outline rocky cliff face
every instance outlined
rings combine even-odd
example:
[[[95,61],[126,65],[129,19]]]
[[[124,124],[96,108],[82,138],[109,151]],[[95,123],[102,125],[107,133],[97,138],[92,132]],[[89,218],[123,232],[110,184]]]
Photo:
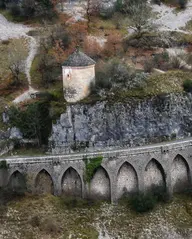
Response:
[[[170,94],[170,95],[155,97],[149,99],[141,100],[131,99],[125,103],[117,103],[111,104],[108,102],[99,102],[93,105],[76,104],[67,107],[66,113],[62,114],[57,123],[53,125],[52,134],[49,140],[51,149],[53,153],[72,152],[70,151],[96,150],[104,148],[114,147],[135,146],[159,142],[166,140],[191,136],[192,130],[192,94]]]

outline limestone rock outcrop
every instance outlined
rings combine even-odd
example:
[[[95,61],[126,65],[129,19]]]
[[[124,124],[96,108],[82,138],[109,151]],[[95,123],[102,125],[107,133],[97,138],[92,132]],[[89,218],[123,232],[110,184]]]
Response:
[[[123,103],[98,102],[93,105],[77,104],[68,106],[66,113],[62,114],[54,125],[53,123],[52,134],[49,140],[50,147],[53,153],[61,153],[65,152],[89,150],[89,151],[113,147],[119,148],[126,146],[136,146],[160,142],[167,140],[176,139],[191,136],[192,132],[192,94],[181,93],[154,97],[142,100],[136,99],[131,99]]]

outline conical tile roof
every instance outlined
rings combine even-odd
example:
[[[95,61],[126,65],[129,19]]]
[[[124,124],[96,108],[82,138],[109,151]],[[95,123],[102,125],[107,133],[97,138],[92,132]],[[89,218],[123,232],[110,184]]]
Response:
[[[75,52],[69,56],[67,60],[63,63],[63,66],[80,67],[83,66],[88,66],[96,64],[96,62],[88,56],[82,52],[78,50],[75,50]]]

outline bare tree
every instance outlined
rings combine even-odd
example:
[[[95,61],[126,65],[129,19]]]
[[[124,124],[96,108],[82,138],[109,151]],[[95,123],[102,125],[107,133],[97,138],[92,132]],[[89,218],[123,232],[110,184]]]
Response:
[[[25,67],[24,54],[25,56],[24,50],[22,46],[17,46],[17,48],[10,48],[9,51],[9,61],[8,68],[11,72],[13,76],[15,86],[16,85],[20,85],[21,83],[21,73],[24,73],[25,71]]]
[[[87,25],[88,31],[89,31],[91,19],[91,0],[87,0],[86,14],[87,16]]]
[[[123,10],[125,14],[127,14],[131,21],[131,28],[139,35],[137,36],[142,36],[142,35],[144,32],[152,30],[154,27],[154,26],[151,20],[150,22],[151,14],[151,10],[147,3],[147,1],[143,0],[126,0],[124,1]]]
[[[87,22],[87,26],[88,32],[89,32],[91,20],[91,16],[98,14],[100,6],[100,1],[91,0],[87,0],[86,10]]]

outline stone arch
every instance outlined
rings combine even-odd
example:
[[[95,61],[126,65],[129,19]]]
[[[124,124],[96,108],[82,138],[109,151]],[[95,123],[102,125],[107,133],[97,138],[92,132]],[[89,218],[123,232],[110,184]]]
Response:
[[[26,179],[24,175],[17,170],[18,171],[13,172],[9,179],[8,186],[9,189],[16,192],[23,193],[27,190],[27,188]]]
[[[80,197],[82,197],[82,181],[80,176],[76,170],[73,167],[69,167],[65,172],[63,175],[61,182],[62,194],[69,196]]]
[[[145,189],[148,191],[150,191],[158,187],[159,188],[163,188],[164,190],[166,186],[165,179],[165,175],[164,170],[162,166],[157,160],[153,158],[153,159],[150,160],[145,168],[144,177],[144,181]]]
[[[173,188],[173,192],[180,192],[182,191],[190,185],[189,165],[188,164],[184,157],[179,154],[174,158],[174,159],[171,166],[171,180]]]
[[[96,170],[96,171],[94,174],[92,179],[91,180],[89,187],[89,196],[94,199],[103,200],[110,200],[111,198],[111,192],[110,179],[108,174],[106,170],[101,166]]]
[[[35,190],[37,194],[52,194],[54,193],[54,189],[52,177],[50,175],[45,169],[41,170],[37,175],[35,181]]]
[[[136,171],[133,166],[129,163],[128,162],[124,162],[121,166],[118,171],[117,178],[117,197],[118,199],[122,197],[124,195],[133,193],[138,191],[138,179]]]

